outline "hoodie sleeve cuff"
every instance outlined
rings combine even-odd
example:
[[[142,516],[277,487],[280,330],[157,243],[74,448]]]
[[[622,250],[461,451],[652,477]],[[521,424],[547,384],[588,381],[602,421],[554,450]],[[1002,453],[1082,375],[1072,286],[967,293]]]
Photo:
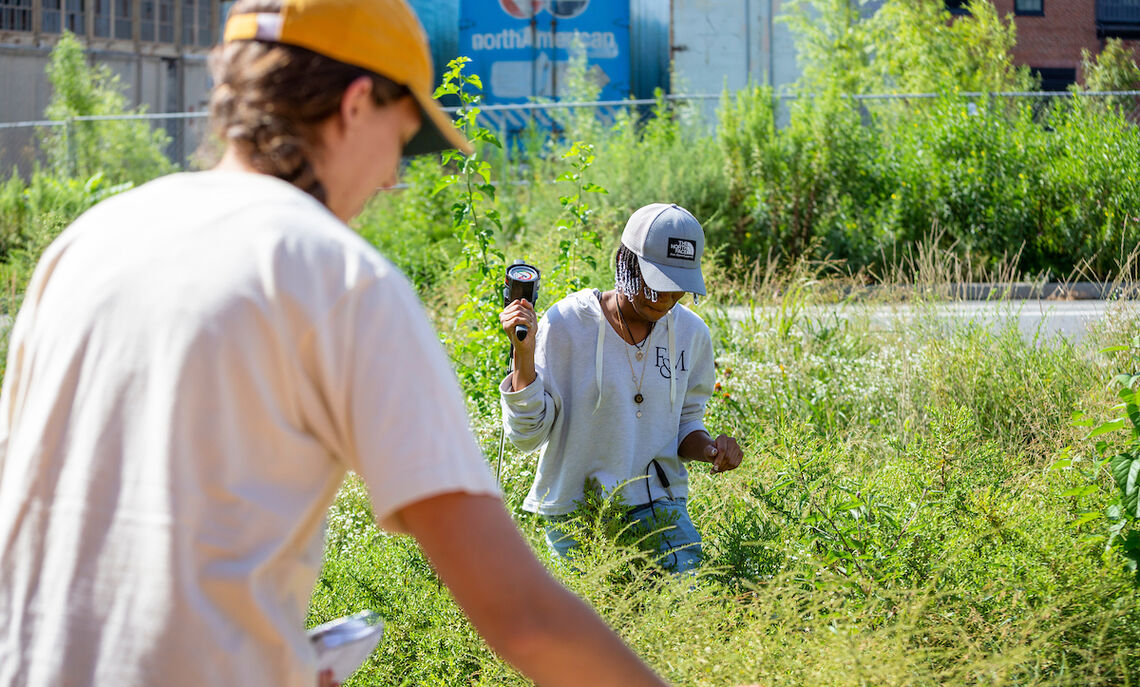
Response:
[[[535,413],[541,411],[545,404],[544,395],[544,389],[541,376],[536,376],[535,380],[521,390],[512,391],[509,377],[503,379],[499,388],[503,403],[517,413],[526,414]]]

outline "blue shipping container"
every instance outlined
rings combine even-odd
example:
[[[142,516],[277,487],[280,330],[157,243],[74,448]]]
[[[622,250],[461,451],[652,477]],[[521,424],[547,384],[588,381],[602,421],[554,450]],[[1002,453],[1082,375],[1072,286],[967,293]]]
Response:
[[[600,98],[604,100],[625,99],[632,94],[629,3],[592,0],[462,0],[460,5],[458,53],[473,59],[468,68],[482,79],[486,103],[524,103],[539,98],[556,99],[566,94],[566,73],[572,54],[579,50],[585,54],[589,77],[601,87]]]
[[[433,85],[438,85],[447,63],[458,55],[459,0],[409,0],[410,5],[416,13],[429,38],[435,75]]]

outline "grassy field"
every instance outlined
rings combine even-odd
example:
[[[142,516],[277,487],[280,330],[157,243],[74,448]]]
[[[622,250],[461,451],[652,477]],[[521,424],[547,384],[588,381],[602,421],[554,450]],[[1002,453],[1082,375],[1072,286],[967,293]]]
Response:
[[[1129,440],[1121,431],[1089,439],[1090,427],[1119,414],[1113,377],[1140,367],[1140,320],[1117,308],[1080,345],[1022,338],[1013,321],[1005,330],[923,316],[888,329],[870,327],[869,301],[841,301],[838,315],[813,315],[812,304],[835,302],[843,284],[819,267],[761,271],[763,280],[721,281],[721,293],[697,306],[714,330],[719,389],[706,414],[710,428],[743,438],[747,459],[738,471],[716,477],[695,469],[691,499],[692,517],[704,536],[708,561],[697,581],[680,581],[658,574],[628,533],[615,532],[611,517],[621,504],[592,502],[578,511],[587,559],[580,574],[549,560],[537,521],[518,509],[534,470],[534,458],[507,451],[502,478],[507,501],[536,551],[568,586],[588,600],[650,663],[678,685],[854,685],[1130,685],[1140,680],[1140,593],[1122,555],[1106,545],[1118,491],[1100,458]],[[351,479],[331,512],[326,566],[313,598],[310,621],[315,623],[365,607],[378,609],[390,623],[382,646],[350,685],[526,685],[482,644],[411,541],[375,530],[362,484]],[[491,461],[498,451],[498,417],[478,412],[471,419]],[[733,324],[721,306],[731,294],[749,293],[759,315]],[[906,292],[921,312],[937,290],[908,288]]]
[[[679,581],[658,574],[631,535],[614,527],[621,504],[595,499],[579,510],[584,575],[550,561],[535,518],[518,510],[534,471],[534,457],[507,450],[501,478],[507,503],[538,555],[667,678],[683,685],[1134,685],[1140,682],[1140,590],[1134,565],[1140,554],[1136,479],[1140,474],[1140,405],[1122,406],[1118,375],[1140,372],[1140,319],[1116,309],[1080,344],[1022,338],[1013,321],[1004,329],[938,319],[931,307],[953,282],[1027,277],[1138,280],[1134,249],[1140,234],[1140,134],[1116,101],[1088,99],[1043,110],[1029,100],[967,100],[958,91],[1020,90],[1003,52],[925,44],[946,38],[942,2],[889,0],[881,16],[912,28],[902,38],[878,25],[838,27],[841,37],[886,35],[890,50],[837,51],[826,33],[809,33],[805,74],[817,73],[827,87],[797,101],[779,128],[774,93],[762,87],[725,95],[716,130],[664,102],[604,124],[588,114],[567,114],[558,139],[537,131],[529,153],[505,152],[473,116],[479,85],[454,62],[446,82],[465,107],[460,123],[479,151],[474,157],[419,158],[407,165],[404,191],[377,197],[354,227],[403,269],[428,305],[470,402],[472,426],[492,462],[499,446],[496,386],[507,342],[494,326],[503,266],[521,257],[544,270],[542,306],[579,287],[609,285],[611,252],[630,211],[650,201],[678,202],[700,217],[710,241],[703,268],[714,292],[696,308],[713,329],[718,389],[707,410],[708,426],[743,439],[746,462],[731,474],[693,474],[690,507],[709,556],[699,578]],[[363,485],[351,478],[330,511],[326,563],[312,598],[310,624],[373,607],[388,620],[386,640],[350,685],[525,685],[480,642],[412,540],[376,531]],[[161,148],[150,132],[92,126],[82,159],[73,160],[65,141],[46,139],[53,167],[0,185],[0,311],[15,313],[35,261],[58,232],[89,206],[169,168],[141,154]],[[950,60],[900,60],[911,83],[832,84],[834,75],[887,72],[864,61],[892,58],[899,46]],[[942,92],[937,101],[867,108],[846,97],[850,93],[921,92]],[[921,315],[892,328],[871,327],[868,311],[876,302],[908,301]],[[99,87],[74,49],[60,53],[59,75]],[[960,18],[952,24],[988,47],[1008,32]],[[828,26],[851,12],[847,0],[811,0],[797,4],[846,9],[819,13]],[[759,305],[752,318],[730,323],[726,305]],[[993,84],[943,83],[956,75],[996,74]],[[1112,91],[1111,63],[1084,70]],[[875,284],[874,298],[854,299],[850,288]],[[1127,80],[1139,69],[1118,45]],[[816,304],[838,305],[841,315],[819,313]]]

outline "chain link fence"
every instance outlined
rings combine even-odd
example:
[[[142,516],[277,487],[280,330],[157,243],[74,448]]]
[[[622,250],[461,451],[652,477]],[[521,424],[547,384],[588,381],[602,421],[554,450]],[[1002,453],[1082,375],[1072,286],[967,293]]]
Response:
[[[482,106],[479,115],[480,124],[500,133],[501,138],[512,139],[530,130],[545,138],[557,137],[584,116],[608,127],[624,116],[643,121],[658,107],[663,107],[711,131],[715,126],[721,94],[665,95],[660,102],[652,99],[587,102],[554,102]],[[182,112],[78,117],[68,120],[47,120],[0,123],[0,166],[5,178],[15,173],[25,177],[37,166],[46,166],[49,161],[44,145],[45,133],[62,128],[64,141],[70,140],[67,131],[81,122],[146,121],[155,127],[161,127],[169,140],[165,152],[168,158],[185,169],[195,166],[204,140],[208,133],[206,112]],[[1052,109],[1077,97],[1090,99],[1122,110],[1130,121],[1140,123],[1140,90],[1101,92],[1050,92],[962,93],[957,95],[967,100],[968,111],[975,111],[979,102],[1001,100],[1012,104],[1029,102],[1037,118],[1044,120]],[[943,97],[938,94],[852,95],[866,114],[865,121],[872,121],[875,115],[889,107],[919,107]],[[777,93],[774,97],[777,123],[786,123],[793,102],[802,96]],[[59,157],[68,158],[65,150]]]
[[[4,179],[14,173],[26,178],[37,166],[43,168],[51,162],[45,139],[52,133],[63,133],[56,138],[67,148],[59,153],[65,167],[74,168],[75,151],[70,149],[71,141],[75,140],[74,132],[77,127],[89,122],[94,123],[120,121],[145,121],[155,128],[161,128],[168,139],[164,152],[169,160],[183,167],[191,167],[196,159],[199,147],[208,133],[206,112],[166,113],[82,116],[66,120],[46,120],[0,123],[0,170],[4,170]]]

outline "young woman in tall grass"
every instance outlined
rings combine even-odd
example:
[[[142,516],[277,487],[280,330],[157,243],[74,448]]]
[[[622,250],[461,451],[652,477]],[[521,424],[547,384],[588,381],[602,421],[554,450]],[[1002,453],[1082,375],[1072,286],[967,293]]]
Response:
[[[569,556],[578,544],[564,524],[583,499],[585,489],[599,488],[631,505],[626,521],[654,534],[662,565],[675,573],[693,572],[701,562],[700,536],[687,513],[688,461],[707,461],[719,472],[737,468],[743,457],[736,439],[722,434],[713,440],[702,419],[713,384],[713,355],[707,327],[693,312],[677,303],[687,293],[702,295],[705,291],[700,262],[704,244],[703,229],[689,212],[673,204],[651,204],[636,211],[628,221],[615,260],[615,289],[604,292],[587,288],[552,305],[539,325],[532,304],[522,298],[508,305],[499,318],[514,347],[514,370],[501,384],[505,422],[511,440],[524,451],[542,447],[535,480],[523,507],[544,517],[548,544],[561,556]],[[520,340],[514,331],[519,323],[538,333]]]

